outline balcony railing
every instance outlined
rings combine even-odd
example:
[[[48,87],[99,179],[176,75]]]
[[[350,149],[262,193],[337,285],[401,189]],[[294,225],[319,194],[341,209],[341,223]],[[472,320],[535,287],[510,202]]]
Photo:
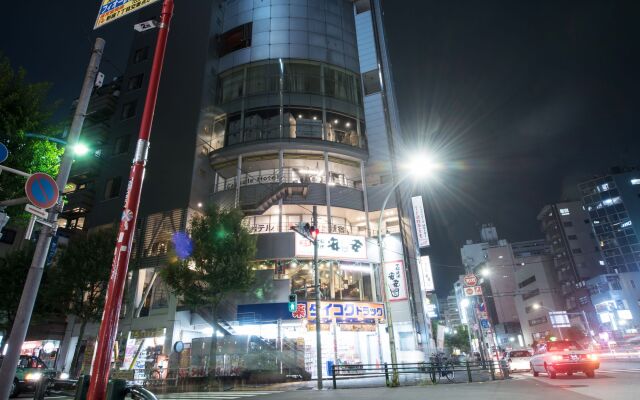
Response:
[[[246,173],[240,175],[240,187],[252,185],[282,183],[298,183],[302,184],[313,183],[326,183],[326,177],[322,170],[320,174],[316,171],[313,171],[289,167],[282,168],[282,180],[280,180],[280,169],[267,169]],[[353,188],[361,190],[361,182],[346,178],[341,174],[332,174],[329,183],[330,186],[336,186]],[[219,178],[216,188],[216,192],[234,189],[236,186],[236,177]]]

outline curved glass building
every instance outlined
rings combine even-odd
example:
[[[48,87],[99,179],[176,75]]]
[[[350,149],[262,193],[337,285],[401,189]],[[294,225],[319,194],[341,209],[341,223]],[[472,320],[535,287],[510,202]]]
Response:
[[[152,133],[151,147],[118,342],[120,350],[117,363],[123,369],[135,369],[140,381],[151,368],[167,361],[168,369],[189,377],[201,373],[207,366],[211,333],[219,333],[218,374],[236,376],[242,371],[267,365],[281,374],[316,375],[316,314],[321,318],[322,363],[374,364],[391,361],[386,322],[392,313],[398,361],[419,361],[432,351],[429,319],[423,303],[428,290],[425,264],[421,266],[412,203],[408,191],[390,192],[399,178],[394,160],[400,133],[379,0],[210,0],[194,2],[178,2],[171,28]],[[229,296],[219,310],[215,327],[207,307],[191,310],[173,295],[157,273],[170,259],[173,233],[186,230],[190,217],[209,203],[243,210],[246,227],[257,236],[256,285],[248,292]],[[75,202],[66,227],[93,228],[119,220],[153,53],[156,31],[136,32],[127,66],[118,87],[102,146],[101,158],[90,173],[77,168],[72,180],[77,189],[68,195]],[[311,244],[289,228],[312,223],[312,208],[318,210],[320,289],[314,290],[313,250]],[[71,324],[61,341],[61,359],[71,361],[79,324]],[[151,20],[160,10],[156,4],[139,13],[139,21]],[[380,265],[378,232],[384,237],[384,267]],[[292,313],[288,308],[289,294],[297,294],[297,306]],[[389,287],[390,308],[383,307],[383,287]],[[98,328],[90,324],[85,335],[92,338]],[[384,198],[390,193],[389,201],[378,224]],[[321,296],[321,310],[316,313],[315,298]]]

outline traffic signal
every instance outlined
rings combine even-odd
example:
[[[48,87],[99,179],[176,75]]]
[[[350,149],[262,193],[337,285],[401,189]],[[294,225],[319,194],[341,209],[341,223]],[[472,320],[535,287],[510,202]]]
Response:
[[[312,238],[314,240],[316,240],[318,235],[319,231],[315,226],[311,225],[308,223],[306,223],[304,227],[304,230],[305,234]]]
[[[290,294],[289,297],[288,308],[289,312],[295,312],[297,309],[297,295],[295,294]]]

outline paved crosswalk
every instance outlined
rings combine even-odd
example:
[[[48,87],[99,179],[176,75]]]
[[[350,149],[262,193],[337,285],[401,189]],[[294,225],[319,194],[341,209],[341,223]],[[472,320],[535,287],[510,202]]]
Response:
[[[237,399],[242,399],[265,395],[281,393],[283,391],[229,391],[225,392],[192,392],[180,393],[160,394],[156,396],[160,400],[214,400]]]

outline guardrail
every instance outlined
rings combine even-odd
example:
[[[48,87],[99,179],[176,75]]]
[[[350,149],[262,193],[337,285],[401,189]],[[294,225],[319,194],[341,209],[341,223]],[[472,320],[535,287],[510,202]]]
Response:
[[[440,383],[473,382],[475,374],[477,379],[481,375],[489,374],[491,380],[509,379],[509,367],[505,361],[470,362],[460,363],[454,363],[450,361],[438,362],[403,363],[395,364],[347,364],[333,365],[331,372],[334,389],[337,389],[337,382],[341,380],[384,377],[388,387],[391,383],[391,378],[395,368],[399,375],[408,375],[423,376],[427,378],[434,384]],[[456,376],[463,376],[462,380],[456,378]]]
[[[85,400],[89,380],[87,374],[79,380],[66,380],[54,379],[42,380],[36,384],[34,392],[34,400],[44,400],[46,395],[55,395],[72,397],[77,400]],[[139,385],[127,383],[127,381],[119,379],[109,380],[109,388],[108,390],[111,395],[108,400],[124,400],[127,396],[135,400],[158,400],[156,396],[149,390]]]

